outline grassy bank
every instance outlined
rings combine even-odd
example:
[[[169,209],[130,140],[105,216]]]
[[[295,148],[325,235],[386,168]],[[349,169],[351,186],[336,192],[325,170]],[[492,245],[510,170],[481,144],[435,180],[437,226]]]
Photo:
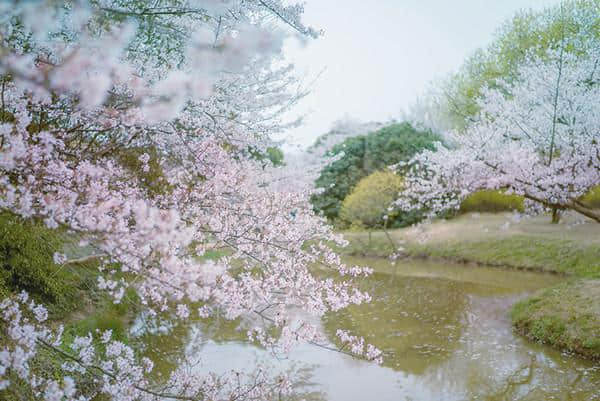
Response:
[[[600,280],[577,280],[579,281],[565,283],[536,293],[527,299],[516,304],[511,311],[511,316],[513,323],[518,331],[530,339],[548,344],[557,348],[570,351],[591,359],[600,360],[600,302]]]
[[[577,224],[571,219],[566,219],[562,224],[556,225],[549,224],[549,220],[544,216],[513,222],[508,214],[496,215],[465,215],[449,221],[438,221],[420,228],[411,228],[382,232],[347,232],[343,234],[350,244],[340,252],[354,255],[386,257],[393,253],[398,246],[402,248],[401,254],[406,257],[419,258],[428,258],[486,265],[551,272],[580,277],[600,277],[600,225],[595,223]]]
[[[600,359],[600,244],[600,224],[578,221],[576,217],[566,217],[559,225],[551,224],[548,215],[516,221],[508,214],[468,214],[449,221],[438,221],[424,227],[404,229],[385,232],[348,232],[344,234],[351,244],[341,251],[347,254],[384,257],[394,253],[399,246],[403,249],[401,255],[408,258],[428,258],[493,266],[557,273],[565,276],[565,283],[539,292],[514,306],[511,314],[514,325],[519,332],[531,339],[593,359]]]

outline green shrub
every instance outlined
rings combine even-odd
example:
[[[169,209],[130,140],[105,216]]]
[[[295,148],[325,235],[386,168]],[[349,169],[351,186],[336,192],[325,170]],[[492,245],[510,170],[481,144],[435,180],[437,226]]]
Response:
[[[491,213],[517,210],[522,212],[524,208],[524,198],[518,195],[508,195],[499,190],[482,190],[474,193],[466,197],[461,204],[460,212],[464,213],[471,212],[493,212]],[[594,208],[600,208],[600,186],[597,186],[580,199],[587,205]]]
[[[518,195],[508,195],[499,190],[482,190],[469,195],[461,202],[460,212],[464,213],[471,212],[491,212],[520,211],[524,211],[524,198]]]
[[[54,264],[53,258],[54,252],[60,252],[63,248],[63,239],[60,230],[47,229],[43,223],[24,219],[8,213],[0,213],[0,299],[11,293],[26,291],[37,301],[43,303],[48,307],[51,314],[61,314],[73,309],[77,302],[77,294],[80,278],[65,267]]]
[[[401,177],[390,171],[378,171],[360,180],[352,192],[343,201],[340,212],[340,220],[347,225],[351,225],[359,227],[374,227],[381,226],[385,223],[384,216],[388,216],[388,221],[393,220],[396,216],[388,212],[388,208],[401,190],[402,189],[403,181]]]
[[[25,290],[44,301],[56,302],[60,296],[60,286],[55,277],[59,267],[53,262],[53,254],[61,249],[61,241],[57,235],[40,224],[34,223],[3,212],[0,216],[0,285],[4,294],[11,292]]]
[[[587,205],[593,208],[600,208],[600,185],[595,187],[589,192],[581,198],[581,201],[585,203]]]

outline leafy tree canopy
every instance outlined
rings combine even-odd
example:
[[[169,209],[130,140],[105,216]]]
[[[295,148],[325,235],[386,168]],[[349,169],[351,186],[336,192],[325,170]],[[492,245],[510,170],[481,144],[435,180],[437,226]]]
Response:
[[[410,159],[413,155],[424,149],[433,149],[433,143],[440,140],[437,135],[427,131],[420,131],[414,128],[408,123],[394,123],[378,130],[367,134],[349,138],[339,144],[334,146],[329,153],[333,156],[343,154],[340,158],[324,168],[316,182],[317,187],[322,188],[322,192],[312,197],[313,206],[317,212],[322,212],[329,220],[335,220],[338,216],[342,202],[361,179],[376,171],[381,170],[398,162]]]
[[[547,8],[541,11],[521,11],[500,27],[493,42],[486,48],[477,51],[467,59],[459,71],[441,83],[435,95],[440,97],[440,118],[447,121],[452,128],[462,130],[475,119],[480,109],[477,101],[486,87],[497,88],[499,79],[511,82],[516,76],[520,65],[531,55],[544,56],[548,50],[559,48],[565,40],[571,43],[566,51],[581,52],[585,45],[584,41],[597,41],[600,37],[600,0],[567,0],[556,6]],[[582,40],[571,40],[578,37]]]

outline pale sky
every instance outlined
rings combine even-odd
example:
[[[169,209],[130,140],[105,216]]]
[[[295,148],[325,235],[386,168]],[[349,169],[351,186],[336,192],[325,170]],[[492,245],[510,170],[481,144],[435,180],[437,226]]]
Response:
[[[295,40],[288,41],[285,51],[288,59],[296,64],[299,71],[313,77],[324,69],[309,95],[294,109],[294,114],[308,114],[303,126],[288,132],[288,138],[294,143],[308,147],[318,135],[328,131],[334,121],[346,115],[361,121],[387,121],[393,118],[400,118],[401,114],[428,86],[430,82],[458,69],[465,58],[475,50],[489,43],[498,27],[520,9],[540,9],[560,2],[555,0],[306,0],[304,20],[306,24],[325,30],[325,35],[302,46]]]

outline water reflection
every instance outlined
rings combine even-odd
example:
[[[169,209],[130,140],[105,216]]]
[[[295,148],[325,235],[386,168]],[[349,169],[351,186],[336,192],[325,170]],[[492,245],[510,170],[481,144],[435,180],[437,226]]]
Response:
[[[223,372],[233,369],[249,369],[258,361],[269,363],[277,370],[299,372],[301,379],[297,387],[298,395],[295,399],[318,400],[562,400],[600,400],[600,366],[529,342],[514,334],[507,316],[510,306],[529,291],[556,283],[557,277],[532,273],[429,263],[407,263],[393,266],[384,261],[363,259],[352,262],[375,265],[380,272],[360,282],[360,286],[370,291],[376,301],[326,316],[323,320],[323,330],[333,341],[335,328],[340,326],[362,335],[386,352],[384,366],[377,366],[336,353],[307,345],[296,348],[286,360],[278,360],[268,351],[243,342],[244,334],[236,330],[240,322],[208,322],[186,329],[180,328],[159,342],[152,336],[143,336],[151,353],[159,353],[179,347],[188,358],[202,358],[199,369]],[[184,355],[170,356],[171,363]]]
[[[458,282],[435,278],[404,277],[387,274],[375,274],[363,282],[361,287],[370,293],[374,301],[366,305],[351,307],[339,313],[328,315],[324,320],[326,330],[331,333],[335,332],[336,327],[342,327],[364,336],[367,341],[376,345],[385,352],[384,366],[418,375],[423,373],[428,368],[440,363],[452,355],[458,344],[463,327],[460,317],[464,310],[468,292]]]

